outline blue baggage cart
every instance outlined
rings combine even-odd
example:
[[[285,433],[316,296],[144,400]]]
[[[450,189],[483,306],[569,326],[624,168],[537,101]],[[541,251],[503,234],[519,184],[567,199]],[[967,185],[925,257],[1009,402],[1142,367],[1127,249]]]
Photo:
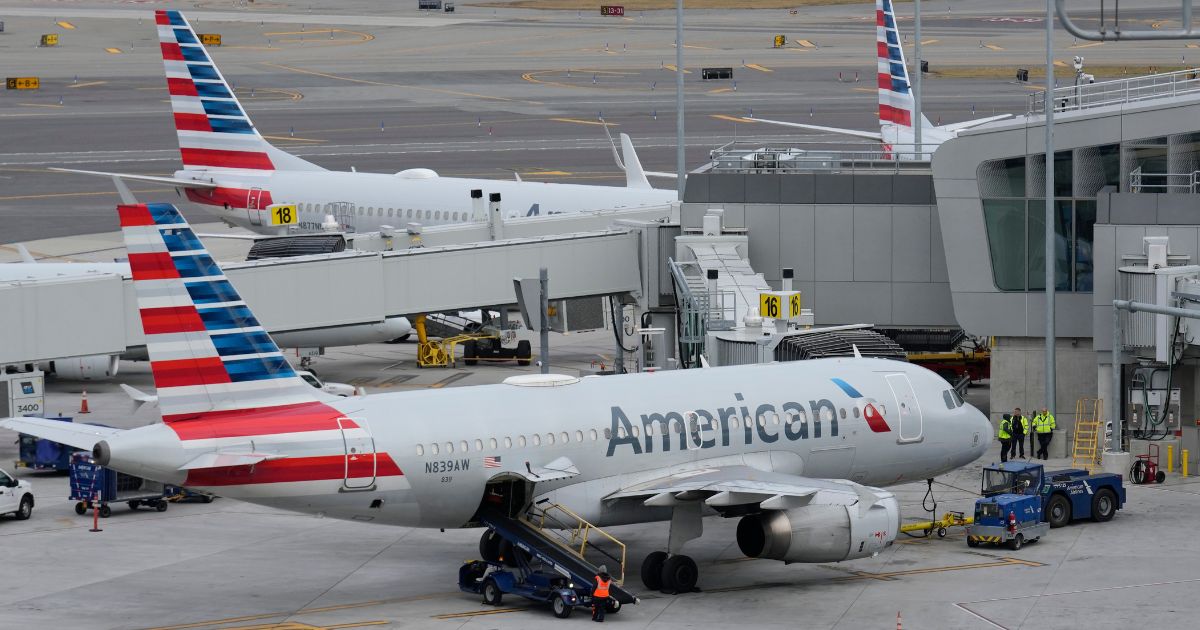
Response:
[[[26,434],[20,434],[19,441],[18,458],[15,463],[16,468],[28,468],[36,470],[52,470],[64,472],[69,471],[71,456],[73,451],[72,447]],[[67,422],[72,422],[73,418],[60,416],[52,419]]]
[[[169,508],[167,498],[170,494],[167,487],[161,483],[107,469],[96,464],[89,451],[79,451],[72,454],[70,466],[70,499],[77,501],[75,508],[76,513],[82,515],[94,506],[98,506],[99,515],[106,518],[111,515],[111,503],[126,502],[132,510],[144,505],[151,506],[161,512]]]

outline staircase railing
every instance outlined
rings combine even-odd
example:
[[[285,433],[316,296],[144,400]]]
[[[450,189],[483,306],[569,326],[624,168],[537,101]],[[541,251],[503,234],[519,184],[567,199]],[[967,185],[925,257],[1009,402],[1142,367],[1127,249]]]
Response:
[[[1091,472],[1095,471],[1101,463],[1101,453],[1099,448],[1103,403],[1102,399],[1092,399],[1082,398],[1077,400],[1072,455],[1072,467],[1081,467]]]
[[[548,502],[531,506],[525,517],[526,522],[540,530],[548,539],[585,561],[597,565],[615,566],[619,569],[614,572],[610,567],[609,572],[618,584],[623,584],[625,575],[626,561],[626,545],[604,530],[592,524],[574,512],[559,504]],[[588,557],[588,551],[593,553],[592,558]]]

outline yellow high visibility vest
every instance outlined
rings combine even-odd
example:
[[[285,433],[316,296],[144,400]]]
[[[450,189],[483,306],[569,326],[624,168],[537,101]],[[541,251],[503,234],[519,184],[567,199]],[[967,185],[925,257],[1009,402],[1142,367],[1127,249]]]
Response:
[[[1010,419],[1001,419],[998,430],[998,439],[1011,439],[1011,433],[1012,423]]]

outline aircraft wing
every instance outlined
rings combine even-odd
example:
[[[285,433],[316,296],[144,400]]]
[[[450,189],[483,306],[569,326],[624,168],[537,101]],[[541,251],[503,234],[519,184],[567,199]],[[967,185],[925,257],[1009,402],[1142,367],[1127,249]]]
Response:
[[[742,117],[747,121],[752,121],[823,132],[864,138],[879,141],[884,140],[881,133],[830,127],[757,118]]]
[[[674,506],[677,502],[703,500],[708,506],[717,507],[758,504],[764,509],[786,509],[804,506],[818,498],[817,503],[858,504],[860,512],[865,512],[881,498],[869,488],[849,481],[818,479],[760,470],[743,465],[729,465],[691,470],[686,470],[629,486],[608,495],[605,499],[642,499],[647,506]]]
[[[994,116],[938,126],[939,130],[949,131],[953,132],[971,128],[995,121],[1011,118],[1012,114],[1003,114]]]
[[[217,187],[215,183],[205,181],[155,176],[115,173],[85,170],[58,168],[52,167],[47,170],[105,177],[111,177],[134,181],[163,184],[186,188],[212,189]]]
[[[0,427],[81,449],[90,450],[100,441],[122,432],[121,429],[49,419],[28,417],[0,419]]]

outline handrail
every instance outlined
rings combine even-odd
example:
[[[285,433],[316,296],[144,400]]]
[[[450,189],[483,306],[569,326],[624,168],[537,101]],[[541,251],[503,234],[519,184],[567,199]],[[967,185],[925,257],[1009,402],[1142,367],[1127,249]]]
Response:
[[[1200,68],[1189,69],[1092,83],[1087,83],[1056,88],[1052,96],[1056,112],[1079,110],[1110,105],[1122,104],[1175,96],[1200,93]],[[1031,114],[1045,113],[1045,90],[1029,94],[1027,111]]]
[[[1175,192],[1196,193],[1200,192],[1200,170],[1186,173],[1144,173],[1141,166],[1129,172],[1129,190],[1134,193],[1147,192]],[[1146,183],[1146,180],[1152,178],[1161,178],[1164,183]],[[1176,183],[1171,181],[1174,179],[1186,179],[1185,183]]]
[[[710,151],[710,172],[726,172],[781,173],[806,172],[854,172],[861,171],[879,174],[883,172],[929,171],[932,152],[927,144],[920,152],[917,145],[895,143],[884,146],[879,143],[802,142],[785,145],[766,145],[744,141],[732,141]]]
[[[619,557],[592,543],[592,549],[618,564],[620,568],[619,575],[613,575],[618,585],[624,582],[627,551],[626,545],[604,530],[594,525],[573,511],[557,503],[551,503],[545,506],[536,506],[538,511],[534,516],[540,517],[537,527],[543,531],[565,530],[570,531],[570,536],[561,536],[559,538],[570,541],[565,544],[559,541],[555,541],[573,554],[586,561],[586,554],[589,544],[589,533],[594,531],[619,548]],[[561,512],[571,519],[574,523],[565,522],[549,514],[552,509]],[[546,521],[551,520],[551,529],[547,530]],[[577,544],[578,550],[574,549]],[[533,520],[529,519],[532,525]]]

